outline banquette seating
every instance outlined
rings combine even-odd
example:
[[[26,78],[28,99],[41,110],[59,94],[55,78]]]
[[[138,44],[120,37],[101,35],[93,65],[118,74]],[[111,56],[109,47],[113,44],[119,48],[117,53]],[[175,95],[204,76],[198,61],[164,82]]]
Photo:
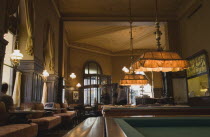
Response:
[[[64,104],[64,103],[60,105],[60,104],[56,103],[55,106],[55,107],[57,110],[54,115],[56,116],[60,116],[61,117],[61,121],[63,125],[66,125],[70,123],[73,124],[74,120],[76,116],[76,112],[74,111],[67,111],[67,104]]]
[[[49,130],[50,129],[57,126],[61,123],[61,117],[52,115],[50,116],[46,116],[45,118],[45,113],[40,113],[36,114],[33,114],[30,118],[30,120],[34,123],[38,124],[38,127],[39,131]],[[44,110],[44,107],[42,103],[31,103],[31,105],[30,103],[31,109],[36,110]],[[27,104],[23,104],[24,106]]]
[[[10,124],[9,120],[9,116],[10,116],[8,112],[6,112],[5,104],[2,102],[0,102],[0,137],[36,137],[38,132],[38,125],[34,123],[26,124]]]
[[[76,116],[77,113],[74,111],[67,111],[67,104],[57,104],[55,103],[53,111],[50,112],[44,111],[44,105],[41,103],[22,103],[20,109],[21,110],[40,110],[40,112],[38,111],[27,116],[30,122],[29,123],[31,124],[23,124],[19,122],[21,124],[7,124],[12,122],[8,122],[10,113],[6,112],[6,109],[4,103],[0,102],[0,137],[33,137],[37,136],[38,132],[40,132],[48,130],[53,128],[59,125],[72,125]]]

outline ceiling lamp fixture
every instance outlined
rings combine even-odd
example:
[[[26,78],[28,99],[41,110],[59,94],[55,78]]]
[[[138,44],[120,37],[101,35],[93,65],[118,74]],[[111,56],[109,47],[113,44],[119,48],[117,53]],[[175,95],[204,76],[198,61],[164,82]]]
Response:
[[[20,53],[20,50],[16,49],[14,51],[10,56],[11,61],[13,65],[14,66],[18,66],[20,64],[20,60],[23,58],[23,54]]]
[[[120,85],[126,86],[137,85],[144,85],[148,84],[148,79],[144,76],[146,75],[136,74],[127,74],[123,77],[125,78],[120,81]]]
[[[163,51],[162,47],[160,42],[162,33],[161,33],[160,29],[160,25],[158,19],[158,5],[157,0],[156,1],[155,5],[156,7],[156,20],[155,24],[156,32],[155,32],[157,44],[157,51],[151,51],[143,53],[140,57],[132,66],[135,71],[146,71],[165,72],[174,72],[181,71],[185,69],[189,68],[189,62],[186,60],[181,58],[179,54],[175,52],[167,51]]]
[[[82,87],[81,86],[81,84],[79,83],[75,86],[78,88]]]
[[[126,73],[127,73],[124,78],[125,79],[120,80],[120,85],[126,86],[137,85],[144,85],[148,84],[148,79],[144,76],[146,75],[139,74],[135,74],[134,69],[132,67],[129,69],[125,67],[124,66],[122,70]],[[133,41],[132,26],[131,11],[131,0],[129,0],[129,4],[130,16],[130,39],[131,55],[131,64],[133,64],[133,58],[134,60],[133,53]]]
[[[15,48],[13,52],[10,56],[10,59],[14,67],[16,67],[20,64],[20,60],[24,59],[23,58],[23,55],[18,48],[19,47],[18,45],[19,41],[18,43],[18,37],[16,34]]]
[[[24,59],[23,58],[23,54],[20,52],[19,47],[19,38],[18,31],[19,33],[19,28],[18,26],[16,30],[15,41],[15,47],[13,52],[10,56],[10,59],[12,64],[16,69],[20,64],[20,60]],[[16,16],[17,19],[19,19],[19,11],[18,9]],[[19,22],[17,20],[16,25],[19,26]]]
[[[76,77],[75,73],[71,73],[70,78],[75,79]]]

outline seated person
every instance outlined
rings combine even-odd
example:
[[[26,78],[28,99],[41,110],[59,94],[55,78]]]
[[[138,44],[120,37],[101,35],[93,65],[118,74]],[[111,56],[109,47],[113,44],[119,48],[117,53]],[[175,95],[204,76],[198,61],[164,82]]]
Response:
[[[0,101],[4,102],[6,109],[7,112],[10,111],[14,110],[13,101],[12,97],[6,94],[8,89],[8,84],[7,83],[3,83],[2,86],[0,94]]]

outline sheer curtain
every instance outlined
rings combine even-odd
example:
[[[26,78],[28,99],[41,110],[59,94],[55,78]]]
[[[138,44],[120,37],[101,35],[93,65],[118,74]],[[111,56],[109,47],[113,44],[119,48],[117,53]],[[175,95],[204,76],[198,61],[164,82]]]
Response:
[[[16,76],[14,88],[13,94],[12,99],[13,97],[14,106],[16,107],[20,107],[21,97],[20,99],[21,89],[21,79],[22,73],[20,72],[16,72]]]
[[[46,82],[44,82],[43,89],[43,91],[41,103],[44,104],[47,102],[47,86]]]

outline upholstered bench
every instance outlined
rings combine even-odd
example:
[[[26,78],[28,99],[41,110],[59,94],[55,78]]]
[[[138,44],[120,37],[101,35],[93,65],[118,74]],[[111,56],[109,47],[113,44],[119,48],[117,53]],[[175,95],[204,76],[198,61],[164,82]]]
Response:
[[[61,117],[59,116],[52,116],[54,115],[50,116],[44,117],[44,112],[43,114],[41,113],[37,113],[39,114],[32,115],[30,118],[30,120],[34,123],[38,124],[38,130],[41,131],[50,129],[54,127],[55,127],[61,123]],[[27,104],[29,106],[34,110],[44,110],[44,107],[42,103],[33,103],[32,105]],[[26,106],[26,104],[21,104],[23,105],[21,106]]]
[[[29,124],[14,124],[2,126],[0,128],[0,137],[36,137],[38,132],[38,125],[33,123]]]
[[[61,123],[61,117],[57,116],[51,116],[49,117],[44,117],[35,119],[31,119],[33,123],[39,124],[38,125],[39,132],[40,131],[47,130],[52,128],[55,127]]]
[[[72,123],[75,116],[76,116],[76,112],[74,111],[67,111],[67,109],[62,103],[62,108],[59,106],[61,105],[56,103],[55,106],[56,110],[57,109],[59,110],[55,112],[57,113],[53,115],[58,116],[62,117],[61,118],[62,124],[68,124]]]
[[[38,125],[34,123],[28,124],[8,124],[9,114],[6,112],[5,105],[3,102],[0,102],[0,126],[1,124],[0,129],[0,137],[36,137],[38,132]]]

